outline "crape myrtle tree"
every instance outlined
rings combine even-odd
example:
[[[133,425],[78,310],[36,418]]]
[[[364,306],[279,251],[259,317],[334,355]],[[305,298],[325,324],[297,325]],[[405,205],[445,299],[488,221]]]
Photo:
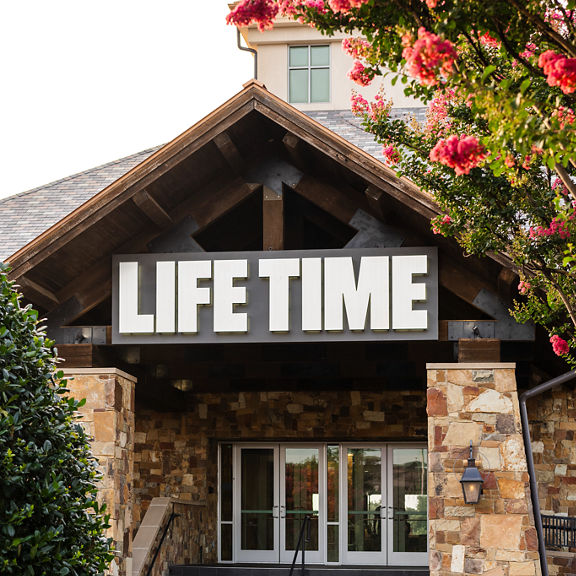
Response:
[[[490,2],[485,0],[242,0],[228,16],[228,22],[241,27],[256,21],[261,29],[270,27],[279,13],[309,24],[329,36],[338,30],[351,34],[342,47],[356,59],[349,76],[363,87],[383,73],[393,74],[392,82],[403,82],[405,93],[420,99],[429,108],[425,125],[408,118],[395,118],[390,115],[391,102],[382,93],[371,103],[358,94],[352,96],[352,110],[383,145],[386,163],[433,195],[442,213],[431,221],[435,233],[455,237],[468,254],[500,254],[519,274],[518,296],[511,314],[521,322],[532,320],[547,329],[554,352],[576,367],[576,220],[576,122],[576,0],[511,0]]]
[[[38,322],[37,313],[28,306],[21,306],[20,296],[7,276],[7,270],[0,262],[0,575],[35,576],[84,576],[102,574],[112,559],[109,540],[102,534],[108,523],[96,498],[98,476],[86,435],[77,420],[76,411],[83,404],[69,397],[61,373],[55,372],[56,357]]]

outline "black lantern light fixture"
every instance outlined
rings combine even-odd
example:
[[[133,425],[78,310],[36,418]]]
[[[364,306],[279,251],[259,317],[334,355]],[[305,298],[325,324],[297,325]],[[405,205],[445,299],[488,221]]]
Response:
[[[462,487],[465,504],[474,504],[478,503],[482,492],[483,479],[478,469],[475,464],[475,460],[473,456],[473,452],[472,441],[470,441],[470,452],[467,465],[460,480]]]

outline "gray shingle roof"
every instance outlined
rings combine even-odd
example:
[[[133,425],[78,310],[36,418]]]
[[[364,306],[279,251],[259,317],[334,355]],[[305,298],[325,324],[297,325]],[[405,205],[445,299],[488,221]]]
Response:
[[[142,162],[160,148],[159,146],[138,153],[68,177],[34,189],[0,200],[0,262],[10,256],[123,175]],[[376,143],[372,135],[364,131],[358,119],[348,110],[310,111],[308,115],[332,131],[379,160],[383,160],[381,145]],[[413,114],[419,121],[423,121],[425,109],[421,108],[403,109],[393,109],[394,116],[402,116],[409,113]]]
[[[156,147],[70,176],[43,186],[5,198],[0,200],[0,261],[7,258],[113,182],[146,159],[160,147]]]

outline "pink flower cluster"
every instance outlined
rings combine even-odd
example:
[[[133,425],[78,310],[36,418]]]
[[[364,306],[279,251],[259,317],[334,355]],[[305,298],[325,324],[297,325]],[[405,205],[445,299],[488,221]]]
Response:
[[[348,73],[348,77],[356,83],[362,86],[368,86],[372,80],[373,74],[359,61],[355,61],[352,69]]]
[[[366,58],[371,47],[371,44],[367,41],[361,38],[351,37],[347,37],[342,42],[342,48],[344,52],[352,57],[357,60],[362,58]]]
[[[428,108],[426,116],[426,122],[424,129],[428,134],[442,135],[451,128],[451,122],[448,115],[448,106],[450,102],[455,96],[455,92],[450,89],[442,91],[437,91],[434,98],[431,101]]]
[[[254,22],[257,23],[260,31],[267,29],[272,27],[274,19],[277,15],[279,10],[278,4],[273,0],[243,0],[226,16],[226,23],[238,26],[246,26]]]
[[[488,156],[485,148],[481,145],[476,137],[463,135],[459,137],[454,135],[446,139],[439,140],[430,153],[429,157],[431,161],[440,163],[454,169],[457,175],[469,174],[472,168],[476,167]]]
[[[520,294],[525,295],[530,291],[531,287],[530,283],[526,281],[520,281],[518,285],[518,290]]]
[[[572,108],[561,106],[556,110],[552,113],[552,117],[558,119],[560,129],[564,129],[565,125],[572,125],[576,120],[576,116]]]
[[[569,346],[567,342],[563,339],[557,335],[550,336],[550,342],[552,345],[553,350],[556,355],[561,356],[565,355],[569,353]]]
[[[369,103],[367,100],[357,93],[353,92],[351,99],[351,110],[355,116],[366,116],[370,117],[372,121],[376,122],[387,116],[392,105],[392,101],[386,101],[381,94],[376,94],[374,101]]]
[[[367,3],[370,0],[328,0],[328,3],[331,9],[335,12],[348,13],[352,9],[356,9]]]
[[[542,226],[532,227],[530,228],[529,233],[530,238],[547,237],[558,235],[559,238],[566,239],[570,237],[570,232],[565,225],[567,225],[566,220],[555,218],[552,219],[550,226],[546,228]],[[569,217],[570,221],[574,219],[574,212]]]
[[[568,58],[558,54],[551,50],[549,50],[540,55],[538,62],[538,66],[542,68],[547,77],[547,81],[550,86],[558,86],[564,94],[570,94],[576,91],[576,58]]]
[[[449,77],[452,73],[453,65],[457,56],[456,51],[452,43],[447,40],[443,40],[435,34],[427,31],[424,27],[420,27],[418,31],[418,38],[411,47],[410,44],[413,38],[409,35],[404,35],[403,40],[404,49],[402,55],[406,60],[409,74],[419,79],[425,85],[433,86],[439,84],[438,75]]]
[[[439,216],[432,220],[432,225],[433,225],[432,229],[434,234],[443,234],[442,227],[450,225],[453,221],[449,215],[445,215],[442,217]]]
[[[390,165],[394,165],[398,163],[401,159],[399,151],[391,144],[382,148],[382,153],[384,157],[387,164]]]
[[[488,47],[493,48],[499,48],[501,43],[500,42],[500,41],[490,36],[489,32],[485,32],[479,39],[481,44]]]

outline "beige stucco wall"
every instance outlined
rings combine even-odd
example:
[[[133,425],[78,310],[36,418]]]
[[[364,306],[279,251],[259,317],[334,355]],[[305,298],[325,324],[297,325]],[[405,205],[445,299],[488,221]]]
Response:
[[[395,107],[422,107],[415,99],[404,97],[402,83],[392,87],[390,78],[377,77],[369,87],[362,87],[356,84],[347,77],[347,72],[353,67],[353,59],[341,49],[341,40],[349,35],[336,34],[332,37],[323,36],[319,31],[296,23],[284,22],[267,31],[261,32],[254,26],[244,30],[243,35],[249,46],[258,51],[258,80],[264,83],[269,91],[287,102],[288,96],[288,46],[307,44],[330,44],[331,98],[329,103],[293,104],[297,108],[304,111],[336,109],[341,110],[350,108],[350,98],[353,90],[361,94],[370,101],[383,86],[387,97],[392,97]]]

